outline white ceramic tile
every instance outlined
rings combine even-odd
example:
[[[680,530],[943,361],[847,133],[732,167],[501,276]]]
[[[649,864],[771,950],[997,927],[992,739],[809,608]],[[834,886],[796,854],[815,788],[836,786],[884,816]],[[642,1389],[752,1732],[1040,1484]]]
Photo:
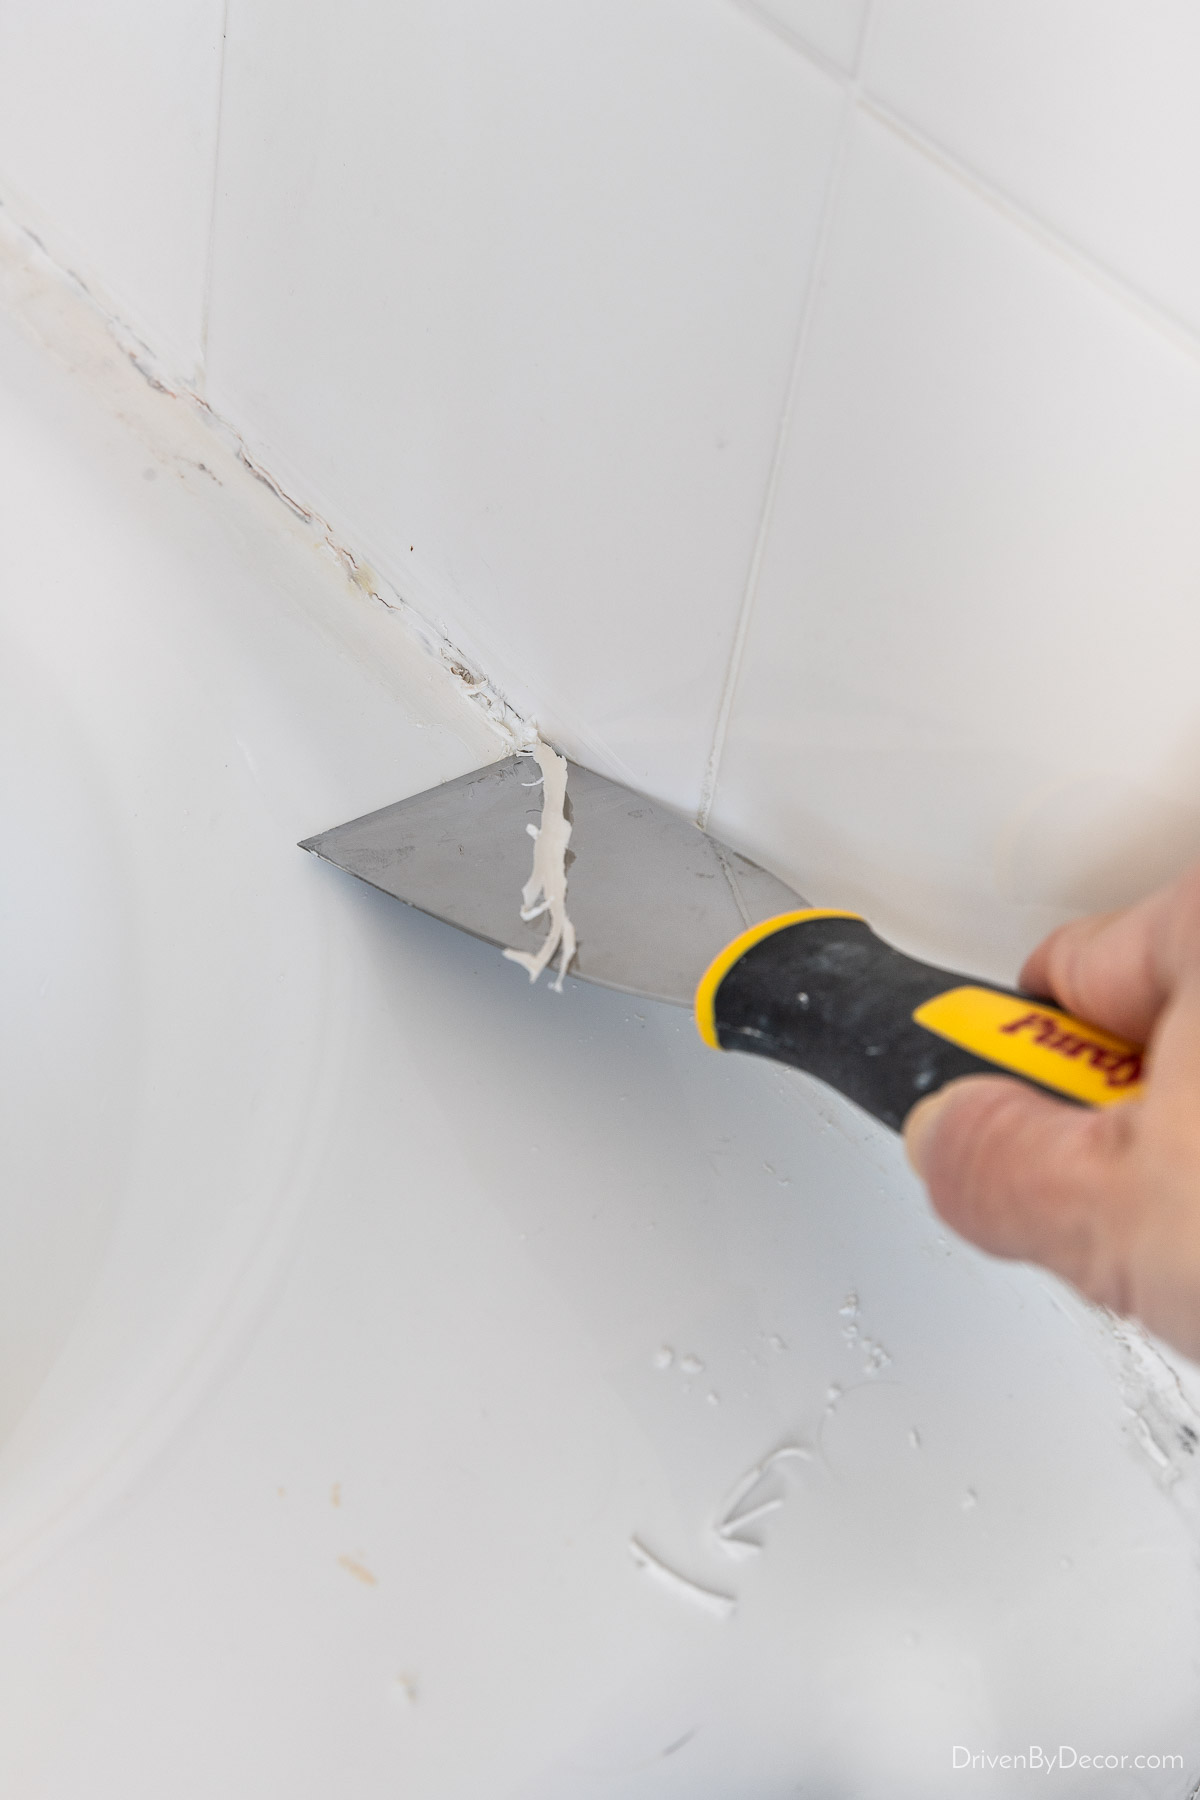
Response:
[[[1200,555],[1200,367],[1166,338],[883,128],[867,121],[856,130],[795,412],[713,822],[822,902],[861,905],[910,941],[1011,977],[1021,950],[1067,912],[1131,898],[1200,851],[1197,572]]]
[[[7,191],[20,220],[38,233],[57,260],[70,267],[141,335],[169,367],[190,378],[198,372],[217,126],[223,0],[117,0],[100,8],[83,0],[16,0],[0,9],[0,191]]]
[[[869,0],[735,0],[748,11],[780,25],[800,42],[828,57],[848,73],[856,69]]]
[[[694,805],[761,506],[841,104],[836,85],[723,0],[615,0],[601,7],[532,0],[500,11],[490,4],[310,7],[303,32],[284,0],[234,0],[230,18],[208,391],[264,461],[429,614],[555,736],[580,754],[686,805]]]
[[[560,997],[481,945],[302,855],[298,835],[482,760],[493,741],[461,694],[203,429],[92,336],[74,343],[54,312],[56,360],[45,360],[0,322],[0,666],[7,688],[33,663],[42,679],[4,707],[4,923],[5,1182],[0,1197],[0,1404],[26,1375],[23,1417],[0,1416],[0,1792],[25,1800],[396,1800],[776,1800],[797,1792],[862,1800],[960,1800],[950,1746],[1169,1749],[1196,1765],[1196,1475],[1182,1433],[1200,1424],[1168,1366],[1038,1276],[946,1242],[888,1134],[790,1072],[703,1048],[686,1013],[571,984]],[[732,1559],[711,1530],[738,1478],[783,1444],[809,1451],[780,1465],[758,1553]],[[1065,1800],[1179,1800],[1179,1778],[1126,1786],[1080,1769],[1053,1780]],[[725,1618],[650,1580],[629,1554],[633,1535],[681,1573],[738,1603]],[[1047,1792],[1046,1777],[971,1786],[992,1800]]]
[[[1185,0],[966,0],[878,0],[866,78],[869,90],[1049,224],[1175,315],[1200,330],[1200,108],[1196,103],[1195,71],[1200,64],[1200,12]]]

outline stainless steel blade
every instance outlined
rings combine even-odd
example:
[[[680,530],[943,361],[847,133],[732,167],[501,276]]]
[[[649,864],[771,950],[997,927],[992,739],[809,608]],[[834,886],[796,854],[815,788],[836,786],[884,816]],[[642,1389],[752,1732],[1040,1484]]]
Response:
[[[793,890],[671,809],[572,762],[566,790],[572,829],[568,859],[568,910],[577,930],[578,946],[569,974],[640,996],[690,1005],[698,980],[718,952],[751,924],[806,904]],[[542,801],[537,764],[529,757],[514,756],[308,839],[300,846],[412,906],[498,946],[537,952],[546,930],[544,918],[526,923],[520,917],[521,889],[529,875],[533,850],[526,826],[540,821]]]

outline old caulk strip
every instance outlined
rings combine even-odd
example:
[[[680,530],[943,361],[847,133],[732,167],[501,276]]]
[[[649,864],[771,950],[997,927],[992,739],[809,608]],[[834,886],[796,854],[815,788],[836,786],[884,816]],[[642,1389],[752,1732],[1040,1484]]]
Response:
[[[562,992],[563,978],[576,952],[576,932],[566,910],[567,875],[565,862],[572,828],[565,811],[568,761],[539,739],[531,751],[542,772],[543,807],[540,827],[530,824],[526,828],[535,841],[532,873],[522,889],[521,920],[529,921],[545,913],[549,914],[547,937],[537,955],[508,948],[502,954],[527,969],[533,983],[562,945],[555,990]]]

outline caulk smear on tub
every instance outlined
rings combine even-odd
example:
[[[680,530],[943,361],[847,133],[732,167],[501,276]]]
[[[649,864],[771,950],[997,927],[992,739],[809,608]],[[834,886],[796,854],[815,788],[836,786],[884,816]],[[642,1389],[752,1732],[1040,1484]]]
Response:
[[[576,933],[566,910],[567,873],[566,864],[567,850],[572,828],[565,811],[568,761],[539,739],[531,750],[542,772],[543,806],[540,828],[531,824],[526,828],[535,841],[532,873],[523,888],[520,916],[526,922],[548,913],[548,934],[537,955],[505,948],[504,956],[526,968],[533,983],[562,945],[555,990],[562,992],[563,978],[576,952]]]
[[[671,1569],[651,1553],[635,1538],[630,1538],[628,1547],[634,1563],[662,1587],[719,1618],[729,1618],[736,1610],[737,1602],[734,1596],[706,1588]]]

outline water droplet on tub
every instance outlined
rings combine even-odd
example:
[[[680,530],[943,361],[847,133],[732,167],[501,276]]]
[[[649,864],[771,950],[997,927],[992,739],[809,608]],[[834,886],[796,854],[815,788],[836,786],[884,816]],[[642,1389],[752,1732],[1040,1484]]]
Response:
[[[674,1360],[674,1353],[673,1348],[667,1345],[662,1345],[655,1352],[652,1359],[654,1368],[661,1371],[670,1368]]]
[[[859,1311],[859,1298],[856,1292],[851,1292],[846,1295],[839,1311],[840,1316],[847,1318],[855,1318]]]
[[[703,1371],[704,1365],[701,1359],[693,1353],[688,1353],[680,1362],[680,1369],[685,1375],[693,1376]]]
[[[922,1441],[919,1430],[914,1427],[908,1432],[908,1437],[911,1447],[915,1449],[920,1449]]]
[[[976,1493],[972,1488],[968,1488],[962,1500],[962,1510],[965,1512],[973,1510],[977,1506],[978,1497]]]

